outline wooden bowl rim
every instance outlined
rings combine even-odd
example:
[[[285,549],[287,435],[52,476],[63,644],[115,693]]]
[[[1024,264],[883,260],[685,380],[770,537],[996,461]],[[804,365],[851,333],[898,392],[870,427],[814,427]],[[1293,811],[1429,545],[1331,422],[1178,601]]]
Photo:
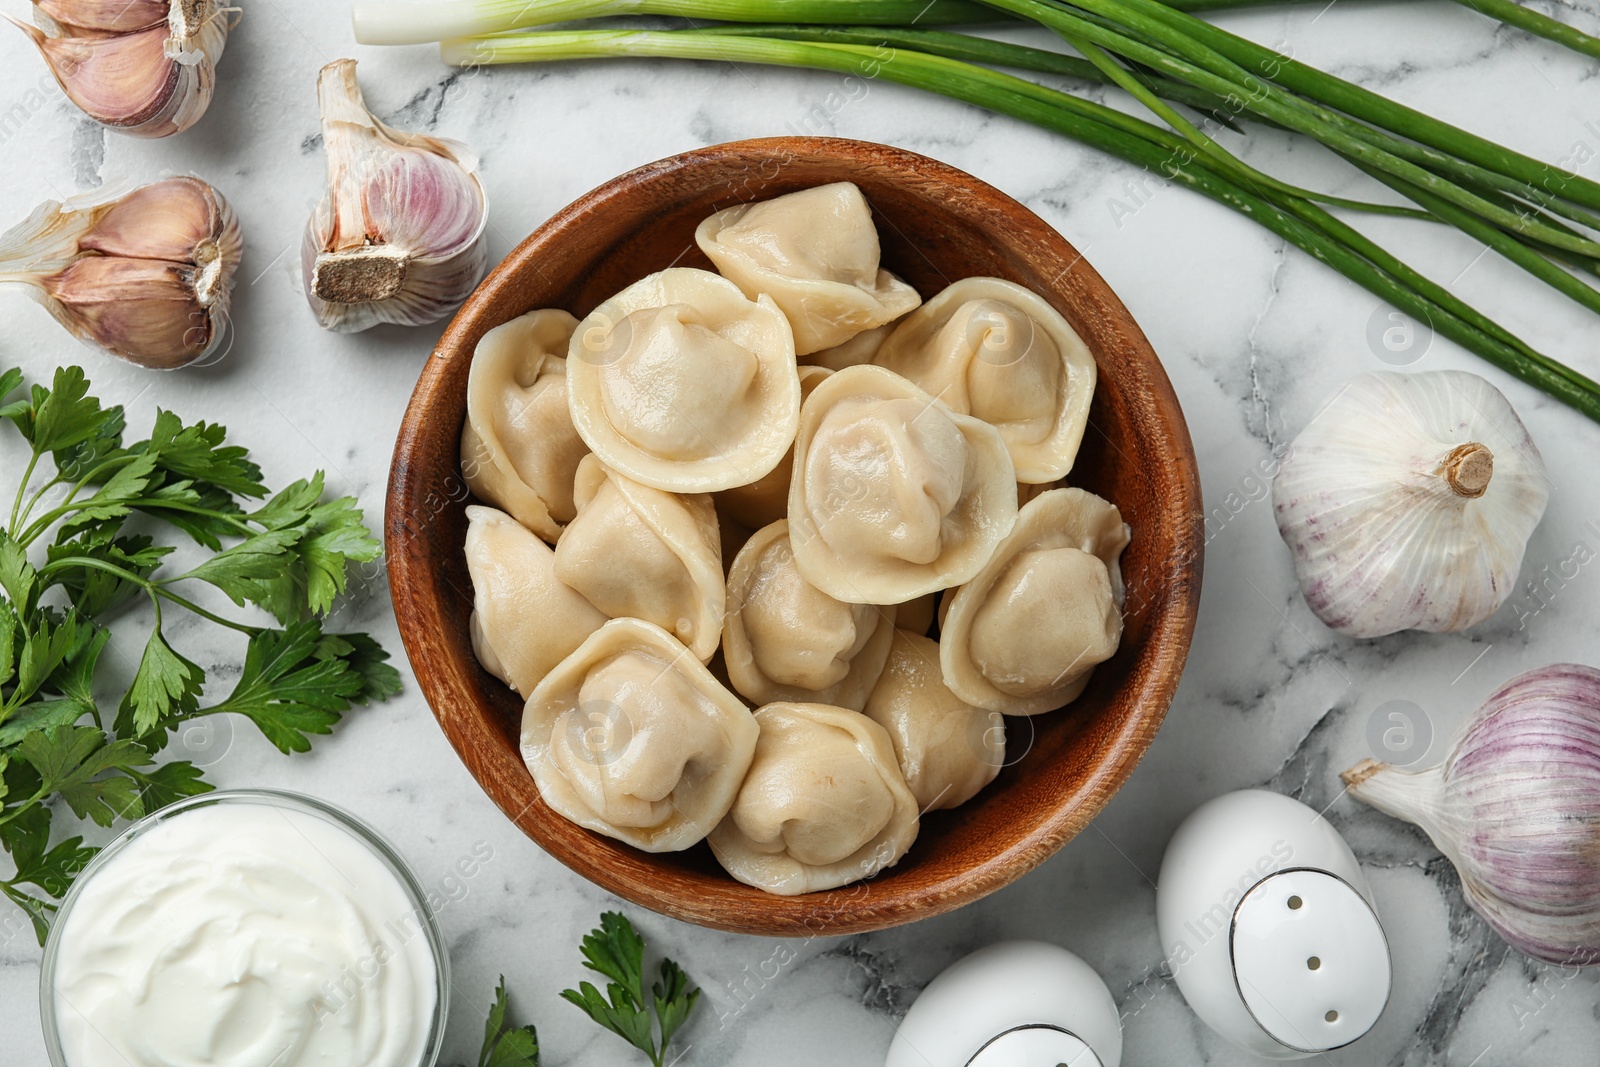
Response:
[[[883,894],[851,892],[852,887],[793,897],[771,896],[727,878],[736,897],[672,893],[642,869],[637,875],[606,864],[591,843],[603,840],[592,834],[562,835],[546,824],[557,817],[540,803],[517,810],[478,772],[476,746],[485,736],[479,724],[439,713],[440,705],[471,698],[422,656],[422,630],[439,618],[437,598],[423,596],[425,564],[392,542],[387,545],[389,584],[402,642],[425,698],[453,748],[490,798],[524,833],[575,873],[632,903],[698,925],[740,933],[797,936],[846,934],[880,929],[944,913],[981,898],[1030,872],[1091,823],[1141,759],[1170,707],[1192,639],[1198,606],[1204,537],[1199,475],[1188,430],[1174,390],[1153,348],[1114,292],[1062,235],[1019,201],[958,168],[898,147],[841,138],[782,136],[728,142],[676,154],[629,171],[588,192],[551,216],[490,272],[452,319],[419,377],[398,432],[389,479],[385,517],[387,537],[405,541],[426,489],[411,478],[412,460],[425,445],[434,399],[452,357],[474,348],[499,297],[524,272],[540,270],[538,260],[598,212],[624,207],[630,191],[680,172],[710,164],[808,157],[835,163],[890,162],[894,167],[961,192],[963,216],[990,215],[1037,245],[1049,246],[1098,303],[1098,310],[1138,358],[1125,367],[1131,403],[1146,408],[1165,476],[1152,479],[1171,495],[1166,514],[1189,516],[1166,557],[1151,560],[1151,571],[1177,576],[1176,589],[1156,603],[1146,640],[1148,664],[1130,697],[1132,709],[1109,735],[1078,786],[1003,849],[957,875]],[[891,867],[871,883],[880,884],[894,875]],[[752,908],[750,894],[760,894],[761,908]]]

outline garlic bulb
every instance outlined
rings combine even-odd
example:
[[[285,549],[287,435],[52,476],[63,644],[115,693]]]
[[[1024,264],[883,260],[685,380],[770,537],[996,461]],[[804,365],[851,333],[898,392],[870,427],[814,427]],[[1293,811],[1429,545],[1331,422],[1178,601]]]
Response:
[[[1444,765],[1413,773],[1367,759],[1342,775],[1351,795],[1385,813],[1419,825],[1458,869],[1467,902],[1511,945],[1537,959],[1571,966],[1600,963],[1600,670],[1583,665],[1557,664],[1530,671],[1507,682],[1474,714]]]
[[[308,300],[322,327],[341,332],[356,332],[384,322],[414,326],[432,322],[452,312],[474,289],[487,267],[485,191],[476,174],[476,158],[462,143],[398,131],[375,119],[365,106],[355,75],[355,60],[339,60],[325,66],[319,75],[318,92],[328,169],[328,187],[308,226],[301,253]]]
[[[212,353],[224,334],[235,271],[242,253],[242,233],[232,208],[212,187],[196,178],[176,177],[147,185],[117,199],[95,205],[69,206],[53,201],[44,203],[27,219],[0,236],[0,281],[27,284],[34,295],[66,329],[126,360],[151,368],[168,369],[186,365]]]
[[[222,7],[221,0],[35,0],[35,16],[42,29],[11,19],[33,41],[67,96],[91,118],[109,128],[142,137],[164,137],[191,127],[206,111],[214,94],[217,64],[239,9]]]
[[[1352,637],[1375,637],[1403,630],[1461,631],[1488,618],[1512,592],[1528,539],[1544,512],[1550,487],[1540,453],[1505,397],[1484,378],[1458,370],[1408,374],[1374,372],[1349,381],[1293,442],[1273,482],[1273,500],[1280,533],[1291,550],[1300,586],[1311,609],[1330,627]]]

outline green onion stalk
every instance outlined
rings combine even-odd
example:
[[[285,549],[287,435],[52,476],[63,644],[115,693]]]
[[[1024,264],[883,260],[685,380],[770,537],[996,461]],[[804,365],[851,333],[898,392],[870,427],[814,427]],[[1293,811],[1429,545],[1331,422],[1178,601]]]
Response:
[[[1600,184],[1525,156],[1203,22],[1177,7],[1213,5],[1209,0],[985,0],[983,7],[960,0],[768,0],[448,0],[444,3],[355,8],[359,38],[369,43],[420,39],[447,29],[467,31],[442,45],[445,61],[461,66],[630,56],[714,60],[823,69],[892,81],[968,102],[1061,133],[1191,188],[1238,211],[1489,361],[1600,421],[1600,385],[1531,346],[1382,248],[1327,209],[1417,217],[1454,226],[1580,305],[1600,314],[1600,293],[1578,275],[1600,273]],[[1291,185],[1245,164],[1178,109],[1181,105],[1234,129],[1243,118],[1311,137],[1411,202],[1409,207],[1336,197]],[[510,32],[516,26],[620,15],[673,14],[693,20],[747,19],[755,23],[657,30],[593,29]],[[1027,20],[1051,30],[1081,56],[934,28],[996,17]],[[1165,125],[1150,122],[1005,70],[1049,75],[1123,89]],[[915,21],[916,25],[872,25],[871,19]],[[818,20],[823,26],[779,22],[783,17]],[[407,26],[401,12],[419,12],[416,26]]]
[[[1457,4],[1471,9],[1494,20],[1555,42],[1586,56],[1600,58],[1600,39],[1581,31],[1576,28],[1510,0],[1454,0]],[[1161,0],[1165,5],[1190,13],[1208,12],[1232,8],[1276,5],[1299,0]]]
[[[393,45],[430,43],[453,38],[492,34],[528,27],[598,17],[655,15],[714,20],[861,25],[914,24],[924,26],[1005,21],[1006,17],[982,4],[965,0],[686,0],[428,0],[395,3],[383,0],[355,4],[352,16],[357,41],[366,44]]]

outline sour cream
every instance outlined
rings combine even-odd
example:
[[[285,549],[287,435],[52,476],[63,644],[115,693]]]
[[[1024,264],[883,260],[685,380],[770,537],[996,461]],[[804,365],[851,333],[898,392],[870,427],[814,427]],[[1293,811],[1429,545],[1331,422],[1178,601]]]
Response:
[[[102,863],[86,871],[52,934],[50,991],[65,1067],[431,1067],[440,975],[434,930],[423,916],[413,891],[358,831],[302,802],[243,793],[219,802],[195,806],[136,828]]]

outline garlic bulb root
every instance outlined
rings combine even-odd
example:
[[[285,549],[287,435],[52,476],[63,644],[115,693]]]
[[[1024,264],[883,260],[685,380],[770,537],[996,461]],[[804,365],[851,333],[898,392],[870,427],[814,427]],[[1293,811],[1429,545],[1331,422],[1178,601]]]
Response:
[[[89,117],[109,128],[140,137],[165,137],[189,128],[206,112],[215,92],[216,66],[240,9],[222,7],[219,0],[133,0],[121,5],[90,0],[35,0],[36,27],[5,15],[31,39],[67,97]]]
[[[1474,500],[1484,495],[1492,478],[1494,466],[1493,454],[1483,443],[1469,442],[1452,449],[1442,460],[1439,469],[1451,490],[1459,496]]]
[[[414,326],[432,322],[452,312],[474,289],[487,268],[487,201],[472,152],[457,142],[399,131],[380,122],[367,110],[356,77],[354,60],[330,62],[319,74],[318,93],[327,164],[327,189],[308,226],[302,248],[302,264],[308,301],[323,328],[353,333],[383,322]]]

